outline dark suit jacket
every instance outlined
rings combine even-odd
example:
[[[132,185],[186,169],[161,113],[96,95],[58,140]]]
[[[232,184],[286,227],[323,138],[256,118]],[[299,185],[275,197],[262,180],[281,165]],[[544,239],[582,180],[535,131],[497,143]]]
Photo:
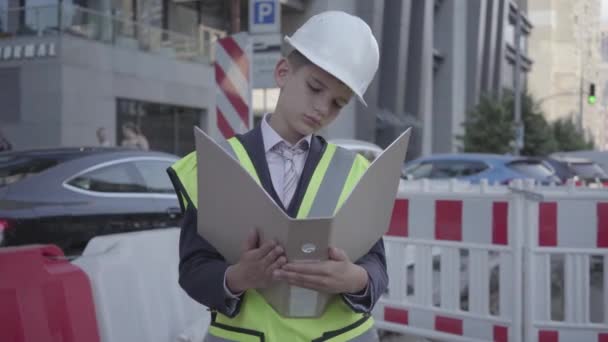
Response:
[[[194,299],[204,305],[231,317],[235,316],[240,308],[240,301],[232,298],[227,295],[224,288],[224,278],[226,270],[229,265],[221,254],[207,241],[197,233],[197,211],[192,205],[188,205],[185,211],[181,230],[179,250],[180,254],[179,275],[179,282],[182,288]],[[311,142],[307,159],[295,194],[289,208],[283,208],[278,196],[274,190],[266,161],[261,132],[259,126],[249,132],[237,137],[243,144],[251,158],[260,178],[262,185],[289,216],[295,217],[300,204],[313,172],[327,144],[324,139],[314,135]],[[366,255],[355,262],[366,270],[369,276],[369,284],[364,296],[360,294],[341,294],[347,303],[355,312],[370,312],[381,295],[386,291],[388,280],[385,255],[383,241],[379,240]],[[176,188],[180,187],[174,174],[170,173]]]

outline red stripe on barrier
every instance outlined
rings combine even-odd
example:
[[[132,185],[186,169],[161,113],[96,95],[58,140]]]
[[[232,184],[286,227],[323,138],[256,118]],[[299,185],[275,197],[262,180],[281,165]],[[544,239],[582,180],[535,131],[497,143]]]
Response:
[[[557,246],[557,202],[543,202],[539,204],[539,220],[538,224],[539,234],[538,238],[539,240],[539,246]]]
[[[608,333],[600,333],[598,337],[598,342],[608,342]]]
[[[249,127],[249,110],[248,106],[245,102],[241,97],[231,80],[227,77],[224,71],[218,63],[215,63],[215,70],[216,84],[220,87],[227,98],[234,108],[246,127]]]
[[[0,299],[0,340],[25,342],[52,341],[77,342],[84,341],[96,342],[100,340],[90,280],[82,270],[63,258],[63,252],[55,245],[44,246],[32,245],[30,246],[0,248]]]
[[[557,331],[539,331],[538,338],[538,342],[558,342],[559,340],[559,336]]]
[[[384,319],[385,321],[399,324],[408,325],[409,323],[409,318],[408,311],[406,310],[387,307],[385,307],[384,310]]]
[[[462,320],[451,318],[440,316],[436,316],[435,321],[435,330],[452,334],[461,335],[463,334],[463,324]]]
[[[435,206],[435,238],[439,240],[462,241],[462,201],[438,200]]]
[[[25,341],[25,329],[24,322],[18,301],[17,290],[8,289],[0,290],[0,303],[2,303],[2,308],[0,311],[0,321],[2,326],[7,327],[0,330],[0,336],[3,340],[10,341]]]
[[[229,124],[224,115],[219,108],[216,108],[217,116],[217,126],[219,130],[225,139],[229,139],[233,137],[235,134],[234,130],[232,128]]]
[[[608,248],[608,203],[598,203],[597,206],[597,247],[602,248]]]
[[[508,342],[508,328],[504,326],[494,326],[493,333],[494,342]]]
[[[508,245],[508,202],[493,202],[493,228],[492,243],[499,245]]]
[[[227,37],[219,40],[218,42],[224,49],[234,62],[239,68],[241,72],[247,81],[249,81],[249,61],[247,56],[235,40],[231,37]]]
[[[407,237],[409,232],[408,229],[409,205],[409,201],[405,199],[397,199],[394,204],[391,220],[389,228],[387,235],[392,236],[396,236]]]

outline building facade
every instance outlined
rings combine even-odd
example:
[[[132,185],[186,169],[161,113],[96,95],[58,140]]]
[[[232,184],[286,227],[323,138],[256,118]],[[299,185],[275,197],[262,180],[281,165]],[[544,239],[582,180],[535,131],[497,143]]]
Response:
[[[0,89],[9,89],[0,93],[0,128],[17,148],[52,146],[95,145],[95,129],[106,126],[113,144],[120,144],[122,123],[132,121],[139,125],[154,149],[182,154],[192,148],[192,124],[206,128],[214,125],[215,92],[214,75],[211,65],[212,37],[229,34],[234,26],[246,31],[248,1],[200,0],[86,0],[63,1],[61,6],[54,0],[0,0],[0,49],[6,52],[7,58],[0,58]],[[376,142],[384,147],[409,125],[415,128],[408,156],[410,159],[424,154],[457,151],[465,115],[484,94],[498,96],[504,88],[513,88],[515,69],[514,28],[518,5],[525,12],[525,1],[501,0],[404,0],[400,1],[364,0],[281,0],[281,34],[290,34],[310,16],[326,10],[342,10],[359,16],[369,24],[380,45],[381,60],[379,72],[365,95],[368,108],[352,100],[334,123],[323,132],[329,138],[354,138]],[[257,122],[265,112],[272,111],[278,90],[270,88],[254,90],[253,106]],[[526,38],[532,27],[522,14],[522,73],[530,69],[531,61],[526,55]],[[29,51],[41,44],[52,44],[54,53],[31,57],[14,54],[15,48]],[[238,3],[237,16],[230,3]]]
[[[528,78],[530,92],[540,105],[548,120],[569,119],[575,122],[589,137],[593,138],[598,148],[602,148],[606,140],[604,132],[605,120],[602,108],[607,103],[602,96],[605,86],[600,80],[601,62],[600,48],[601,42],[600,18],[601,0],[570,1],[564,0],[529,0],[529,15],[535,28],[530,38],[530,55],[535,59],[543,62],[535,64]],[[589,104],[587,100],[591,84],[595,84],[595,91],[600,103]]]
[[[515,22],[518,6],[517,2],[505,0],[439,0],[435,1],[385,1],[384,26],[379,104],[381,108],[416,128],[414,142],[409,152],[416,155],[457,151],[460,145],[457,137],[463,133],[462,125],[468,111],[472,109],[483,95],[499,96],[504,89],[514,88],[515,62]],[[525,1],[521,1],[522,39],[520,53],[522,57],[521,75],[528,71],[532,63],[526,54],[526,38],[532,28],[525,15]],[[390,141],[391,128],[378,127],[378,140]]]

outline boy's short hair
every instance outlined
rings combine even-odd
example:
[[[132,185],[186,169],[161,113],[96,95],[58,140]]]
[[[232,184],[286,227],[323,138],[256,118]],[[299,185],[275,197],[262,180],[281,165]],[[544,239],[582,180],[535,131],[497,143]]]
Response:
[[[313,64],[310,60],[298,51],[294,49],[288,54],[286,58],[289,63],[295,71],[299,69],[301,67],[306,65]]]

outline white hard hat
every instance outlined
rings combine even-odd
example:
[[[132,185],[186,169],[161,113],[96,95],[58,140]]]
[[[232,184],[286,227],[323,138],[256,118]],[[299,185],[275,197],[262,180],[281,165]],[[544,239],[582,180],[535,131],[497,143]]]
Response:
[[[290,37],[285,37],[286,42],[316,65],[332,75],[349,87],[364,105],[367,105],[362,97],[371,82],[378,68],[379,62],[379,48],[370,28],[363,20],[355,16],[339,11],[327,11],[313,16],[305,23]]]

